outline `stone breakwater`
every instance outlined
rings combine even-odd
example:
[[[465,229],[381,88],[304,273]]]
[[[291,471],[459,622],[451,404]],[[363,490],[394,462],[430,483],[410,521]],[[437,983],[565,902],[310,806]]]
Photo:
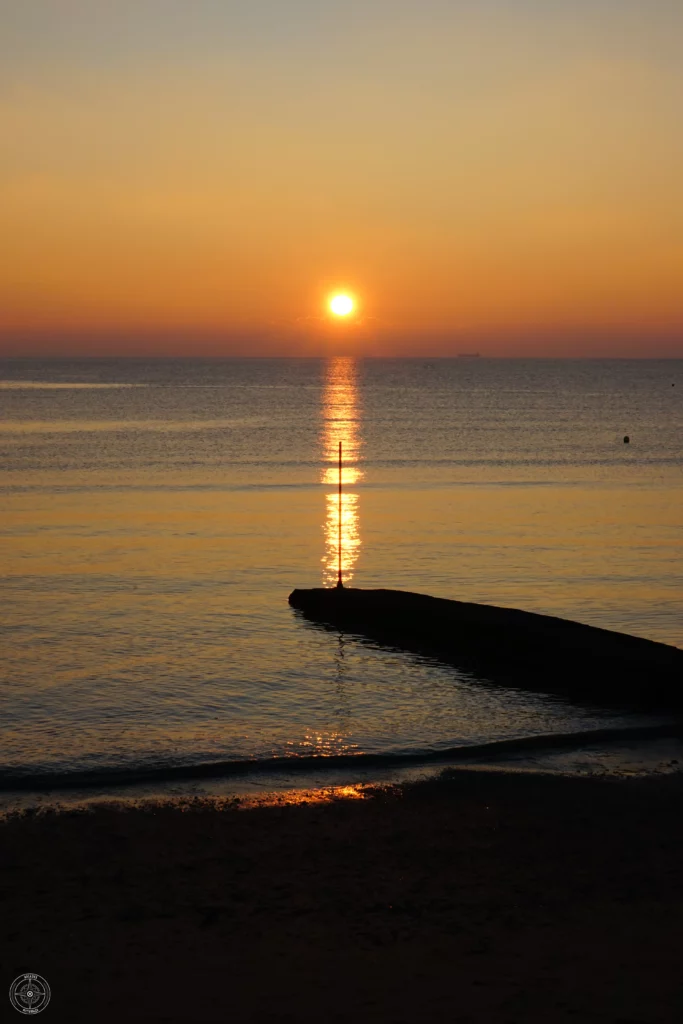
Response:
[[[683,705],[683,650],[661,643],[552,616],[520,610],[432,597],[427,595],[394,590],[330,589],[317,588],[292,591],[288,602],[308,620],[324,627],[340,629],[364,639],[438,658],[491,682],[557,693],[586,702],[614,706],[680,710]]]

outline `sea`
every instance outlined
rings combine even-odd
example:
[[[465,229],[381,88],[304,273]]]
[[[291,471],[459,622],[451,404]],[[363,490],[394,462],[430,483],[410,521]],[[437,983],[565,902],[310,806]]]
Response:
[[[0,543],[1,547],[0,788],[11,803],[20,791],[55,800],[66,792],[208,793],[362,784],[458,759],[486,766],[517,740],[516,768],[590,772],[639,770],[643,756],[617,743],[551,745],[553,738],[667,725],[667,717],[576,704],[548,693],[502,687],[446,664],[309,624],[287,604],[292,589],[336,584],[340,514],[343,580],[347,586],[399,588],[443,597],[539,611],[683,647],[683,360],[363,359],[342,356],[325,359],[5,359],[0,364]],[[659,739],[649,769],[677,761],[677,740]],[[339,442],[344,486],[340,509],[337,485]],[[522,749],[548,736],[548,754]]]

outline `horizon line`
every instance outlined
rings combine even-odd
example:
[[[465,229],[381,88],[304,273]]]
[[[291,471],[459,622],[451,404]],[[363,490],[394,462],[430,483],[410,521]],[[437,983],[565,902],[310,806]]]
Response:
[[[74,352],[70,353],[46,353],[0,354],[0,361],[41,360],[62,360],[105,361],[115,359],[146,361],[176,360],[180,361],[267,360],[305,360],[314,361],[341,358],[359,360],[376,360],[453,361],[470,362],[484,360],[512,361],[516,360],[543,361],[683,361],[683,353],[676,355],[546,355],[466,353],[449,355],[409,354],[383,354],[342,352],[322,354],[271,354],[267,353],[253,354],[182,354],[144,353],[140,354],[122,353],[98,354]]]

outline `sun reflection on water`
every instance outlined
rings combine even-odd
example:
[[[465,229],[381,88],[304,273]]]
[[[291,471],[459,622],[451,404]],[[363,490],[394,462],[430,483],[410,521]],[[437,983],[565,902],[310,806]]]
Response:
[[[286,742],[286,756],[291,757],[314,756],[327,757],[360,753],[358,744],[350,741],[347,735],[339,731],[319,730],[314,732],[309,729],[300,740]]]
[[[326,515],[324,525],[325,550],[322,558],[323,568],[323,584],[333,586],[337,580],[339,561],[338,555],[340,511],[338,489],[338,461],[339,443],[342,442],[342,489],[341,508],[342,576],[345,583],[350,582],[359,556],[361,543],[359,527],[359,494],[348,489],[362,480],[363,473],[359,466],[361,444],[357,378],[357,361],[351,357],[334,357],[327,364],[322,403],[323,426],[322,437],[322,455],[323,459],[322,482],[335,487],[326,496]]]

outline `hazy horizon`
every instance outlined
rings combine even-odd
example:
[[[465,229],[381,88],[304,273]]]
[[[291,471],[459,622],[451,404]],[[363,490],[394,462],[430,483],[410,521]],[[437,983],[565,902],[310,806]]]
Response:
[[[252,350],[238,348],[234,352],[215,349],[187,351],[147,349],[134,345],[111,348],[105,347],[95,352],[78,348],[55,351],[53,347],[54,339],[49,337],[44,348],[29,349],[20,344],[0,350],[0,361],[71,360],[98,360],[135,359],[148,360],[181,359],[185,360],[262,359],[330,359],[340,356],[362,359],[406,359],[453,360],[474,357],[485,359],[518,360],[598,360],[683,361],[683,345],[672,344],[670,352],[665,349],[653,351],[586,350],[578,351],[533,351],[511,350],[503,352],[489,351],[475,345],[452,347],[452,351],[435,351],[427,348],[421,352],[407,350],[344,348],[327,348],[323,345],[309,347],[302,351]]]
[[[657,355],[643,353],[635,355],[592,354],[528,354],[513,351],[500,354],[465,350],[448,353],[401,353],[395,354],[371,351],[350,353],[346,352],[301,352],[289,353],[267,352],[215,352],[211,353],[183,352],[96,352],[62,351],[0,353],[0,361],[10,362],[46,360],[50,361],[129,360],[216,360],[287,360],[291,359],[328,360],[342,356],[354,359],[451,361],[475,358],[494,360],[601,361],[663,361],[678,362],[683,361],[683,354]]]

